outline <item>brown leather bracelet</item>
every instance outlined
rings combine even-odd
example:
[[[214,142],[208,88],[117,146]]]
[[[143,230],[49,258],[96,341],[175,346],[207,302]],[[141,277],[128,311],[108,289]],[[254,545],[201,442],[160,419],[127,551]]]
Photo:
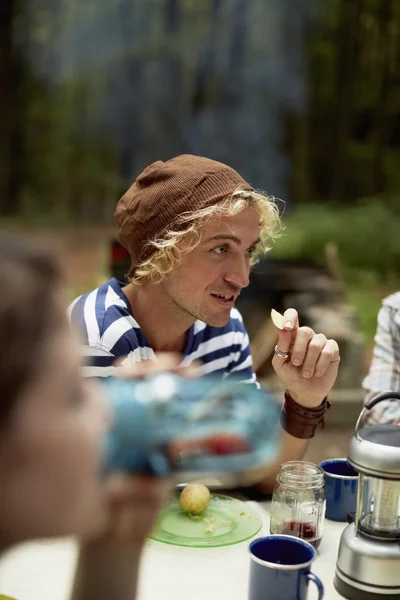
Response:
[[[326,410],[330,408],[330,403],[327,397],[323,400],[322,404],[314,408],[309,408],[299,405],[286,391],[285,400],[281,412],[281,424],[284,430],[291,435],[299,439],[309,439],[313,438],[319,425],[325,427],[325,416]]]

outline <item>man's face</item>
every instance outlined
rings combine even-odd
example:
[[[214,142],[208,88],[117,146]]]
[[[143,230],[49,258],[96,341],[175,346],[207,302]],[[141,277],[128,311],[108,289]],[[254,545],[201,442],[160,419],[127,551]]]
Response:
[[[229,321],[230,313],[241,290],[249,284],[250,263],[254,248],[258,241],[260,231],[259,214],[255,208],[246,208],[236,215],[220,217],[216,220],[208,221],[204,228],[202,242],[192,251],[184,255],[181,263],[161,283],[167,296],[181,311],[214,327],[222,327]]]
[[[109,413],[102,390],[97,388],[93,382],[83,382],[79,370],[78,349],[65,322],[64,328],[49,336],[47,352],[36,378],[29,385],[19,400],[12,418],[0,437],[0,481],[2,485],[0,500],[0,529],[4,537],[11,543],[37,537],[60,535],[81,534],[102,523],[105,516],[101,472],[102,449],[109,424]],[[60,325],[65,319],[63,307],[59,317]]]

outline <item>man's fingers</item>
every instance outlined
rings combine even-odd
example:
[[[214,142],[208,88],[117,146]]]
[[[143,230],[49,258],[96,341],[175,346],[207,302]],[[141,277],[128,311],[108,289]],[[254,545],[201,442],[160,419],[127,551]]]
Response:
[[[298,328],[299,325],[298,314],[296,310],[292,308],[288,308],[285,312],[283,316],[284,328],[288,331],[292,331]]]
[[[286,353],[290,352],[293,344],[293,339],[296,334],[296,331],[298,327],[298,314],[295,309],[289,308],[282,316],[283,325],[284,329],[277,328],[279,336],[277,346],[280,352]],[[274,362],[277,366],[284,363],[289,359],[282,358],[275,354],[274,359],[273,357]]]
[[[294,366],[299,366],[303,364],[307,352],[308,346],[310,342],[315,334],[311,328],[307,327],[302,327],[298,329],[293,345],[291,357],[291,361]]]
[[[139,379],[149,375],[164,372],[170,372],[178,374],[185,377],[194,377],[198,376],[198,369],[202,364],[198,361],[194,361],[188,365],[182,365],[182,355],[175,353],[160,353],[156,354],[156,360],[147,360],[119,369],[118,374],[121,378],[127,379],[134,378]],[[116,366],[123,366],[123,360]]]
[[[187,378],[195,378],[200,376],[200,374],[199,370],[202,365],[201,361],[196,360],[185,366],[180,365],[173,371],[177,374]]]
[[[315,375],[320,378],[326,371],[332,363],[337,363],[340,361],[339,350],[339,346],[335,340],[329,339],[326,343],[320,354],[320,355],[315,367]]]
[[[132,364],[123,368],[119,369],[118,375],[123,378],[127,379],[132,378],[141,378],[145,377],[151,373],[156,373],[166,371],[173,371],[178,368],[182,359],[179,354],[167,353],[163,353],[156,356],[157,360],[147,360]],[[119,364],[123,366],[123,361]]]
[[[289,361],[296,367],[302,367],[302,374],[306,379],[318,373],[318,376],[322,376],[328,368],[330,363],[339,360],[339,349],[337,343],[333,340],[328,340],[324,334],[316,334],[310,327],[302,327],[298,328],[298,320],[294,326],[294,330],[279,330],[279,334],[277,346],[279,351],[283,353],[290,353],[290,357],[285,358],[275,355],[273,359],[274,364],[279,367]],[[288,316],[294,317],[290,310],[285,312],[285,318]]]
[[[113,474],[106,483],[105,490],[110,502],[115,506],[133,503],[150,502],[160,503],[167,497],[171,490],[171,482],[167,480],[150,476],[121,474]]]
[[[289,331],[282,330],[284,331],[279,331],[278,343],[277,344],[279,350],[284,353],[290,352],[292,345],[292,333]],[[284,360],[286,359],[282,359],[280,360]]]
[[[164,488],[159,484],[158,489],[152,488],[152,493],[145,497],[140,497],[136,494],[125,501],[118,504],[114,504],[111,519],[111,523],[110,533],[113,538],[129,541],[142,541],[149,535],[159,512],[167,499],[167,495]]]
[[[327,340],[325,335],[321,334],[313,334],[307,346],[302,363],[303,364],[302,373],[303,377],[307,378],[311,378],[314,374],[316,365],[323,350],[326,344]]]

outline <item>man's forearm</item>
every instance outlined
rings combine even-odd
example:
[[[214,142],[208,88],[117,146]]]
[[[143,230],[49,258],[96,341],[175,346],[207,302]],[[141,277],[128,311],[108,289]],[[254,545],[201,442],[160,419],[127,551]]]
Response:
[[[282,408],[282,413],[281,422],[285,428],[281,427],[281,448],[277,459],[271,464],[257,467],[246,472],[241,479],[241,484],[245,486],[254,485],[264,493],[270,493],[274,488],[280,465],[286,462],[291,461],[302,460],[311,439],[315,434],[318,425],[323,421],[326,408],[329,404],[324,400],[317,399],[315,403],[315,407],[309,407],[304,399],[285,395],[285,402]],[[293,435],[284,429],[287,428],[296,435]]]
[[[71,600],[135,600],[136,594],[141,552],[142,547],[128,542],[105,540],[86,544],[80,548]]]

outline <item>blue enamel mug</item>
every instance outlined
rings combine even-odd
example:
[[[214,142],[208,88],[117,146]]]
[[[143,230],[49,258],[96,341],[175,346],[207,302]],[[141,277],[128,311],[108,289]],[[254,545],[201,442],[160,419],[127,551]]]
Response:
[[[311,572],[311,565],[316,556],[316,551],[312,545],[299,538],[285,535],[271,535],[254,540],[249,547],[251,562],[248,600],[306,600],[308,595],[308,586],[311,581],[318,587],[318,600],[322,599],[324,595],[324,589],[321,580]]]
[[[335,521],[346,522],[349,514],[355,513],[357,507],[358,473],[350,466],[345,458],[324,460],[319,466],[324,470],[325,476],[326,518]]]

